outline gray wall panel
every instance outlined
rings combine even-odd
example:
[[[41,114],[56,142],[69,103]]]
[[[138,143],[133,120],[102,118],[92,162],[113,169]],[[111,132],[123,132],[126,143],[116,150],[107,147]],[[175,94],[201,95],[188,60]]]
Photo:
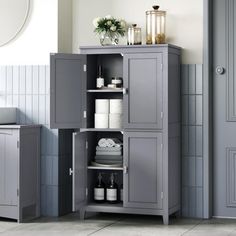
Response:
[[[182,65],[182,74],[181,72],[182,86],[182,215],[186,217],[192,217],[203,218],[203,157],[202,159],[203,151],[203,141],[202,104],[202,94],[203,90],[202,85],[202,65]]]

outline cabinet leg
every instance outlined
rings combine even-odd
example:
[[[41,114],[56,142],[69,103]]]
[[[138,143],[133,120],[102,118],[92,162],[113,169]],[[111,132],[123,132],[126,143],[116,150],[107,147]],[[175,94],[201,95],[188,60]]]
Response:
[[[79,213],[80,220],[84,220],[85,218],[85,210],[83,210],[81,209]]]
[[[164,225],[169,225],[169,215],[163,215],[163,221]]]

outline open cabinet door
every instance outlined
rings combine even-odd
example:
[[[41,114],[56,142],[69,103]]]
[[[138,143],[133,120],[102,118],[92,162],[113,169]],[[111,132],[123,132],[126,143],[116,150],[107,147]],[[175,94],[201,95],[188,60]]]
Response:
[[[64,129],[77,128],[85,128],[86,126],[86,71],[86,55],[72,54],[51,54],[50,59],[50,128]]]
[[[72,195],[73,193],[72,206],[72,210],[74,211],[78,211],[85,205],[86,201],[86,184],[87,166],[86,159],[87,161],[86,144],[86,133],[81,133],[77,132],[79,133],[73,133],[73,176],[72,180],[73,182],[72,189],[73,187]]]

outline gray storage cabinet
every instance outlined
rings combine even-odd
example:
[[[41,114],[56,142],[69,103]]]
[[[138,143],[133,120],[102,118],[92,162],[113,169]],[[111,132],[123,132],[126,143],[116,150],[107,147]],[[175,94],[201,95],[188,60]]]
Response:
[[[10,218],[18,220],[19,223],[29,219],[35,218],[40,216],[40,126],[3,125],[2,125],[0,127],[0,217]]]
[[[180,48],[172,45],[142,45],[134,46],[81,47],[81,54],[51,54],[51,127],[63,129],[72,128],[76,129],[73,135],[73,167],[68,171],[73,177],[73,210],[79,212],[82,219],[86,212],[101,212],[124,213],[159,215],[163,217],[164,224],[168,224],[170,215],[180,210],[180,75],[180,60],[181,52]],[[119,129],[94,129],[95,98],[123,98],[123,127]],[[102,137],[116,137],[123,140],[124,146],[123,154],[124,159],[122,168],[109,168],[93,167],[90,163],[94,159],[97,142]],[[93,188],[99,171],[108,175],[112,172],[116,172],[116,180],[119,186],[123,183],[124,195],[124,201],[116,204],[98,204],[93,201]],[[123,89],[117,90],[96,90],[96,77],[98,65],[102,65],[104,69],[105,84],[110,83],[111,77],[117,76],[123,78]]]

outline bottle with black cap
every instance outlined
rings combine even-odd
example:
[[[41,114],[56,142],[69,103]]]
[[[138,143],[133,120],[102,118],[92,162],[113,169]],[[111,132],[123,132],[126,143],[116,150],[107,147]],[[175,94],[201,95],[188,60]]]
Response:
[[[118,187],[117,183],[115,181],[115,176],[114,178],[115,174],[113,172],[110,177],[110,180],[106,190],[106,199],[108,203],[117,203]]]
[[[98,73],[96,81],[96,86],[97,88],[101,88],[104,87],[104,79],[102,73],[102,67],[100,64],[98,67]]]
[[[96,184],[94,188],[94,198],[95,202],[99,203],[103,203],[105,200],[105,184],[102,179],[102,173],[99,173],[98,175],[98,179]]]

